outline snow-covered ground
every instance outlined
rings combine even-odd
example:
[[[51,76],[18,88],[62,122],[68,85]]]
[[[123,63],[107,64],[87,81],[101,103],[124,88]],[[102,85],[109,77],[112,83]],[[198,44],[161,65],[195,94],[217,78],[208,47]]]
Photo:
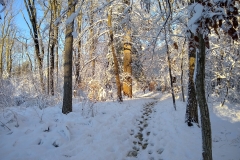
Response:
[[[201,160],[201,128],[196,126],[188,127],[184,122],[186,103],[177,100],[177,112],[173,108],[171,96],[157,93],[148,93],[139,98],[124,101],[123,103],[113,102],[112,101],[92,103],[88,102],[82,103],[75,103],[73,107],[73,112],[67,115],[61,114],[61,105],[53,107],[48,107],[42,110],[36,107],[26,107],[23,105],[16,107],[6,108],[0,112],[0,151],[0,159],[3,160],[101,160],[128,160],[132,159],[147,160]],[[219,107],[219,103],[215,105],[209,105],[211,118],[213,146],[213,159],[218,160],[240,160],[240,111],[227,106]]]

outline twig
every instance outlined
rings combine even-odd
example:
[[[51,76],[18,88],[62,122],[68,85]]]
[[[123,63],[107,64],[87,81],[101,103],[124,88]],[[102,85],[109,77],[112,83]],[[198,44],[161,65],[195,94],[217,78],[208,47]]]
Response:
[[[10,132],[11,130],[8,126],[7,128],[7,124],[6,126],[3,122],[0,121],[4,127],[5,126]]]

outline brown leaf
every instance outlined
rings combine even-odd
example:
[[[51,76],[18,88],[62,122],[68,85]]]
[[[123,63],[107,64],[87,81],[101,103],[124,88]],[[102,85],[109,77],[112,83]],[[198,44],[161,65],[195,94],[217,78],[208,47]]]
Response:
[[[215,19],[213,26],[214,29],[218,28],[218,26],[216,21]]]
[[[178,50],[178,46],[176,42],[173,43],[175,49]]]
[[[210,23],[210,19],[208,18],[206,18],[205,23]]]
[[[233,28],[231,28],[228,30],[228,34],[231,36],[233,36],[233,33],[237,31]]]
[[[219,27],[223,26],[222,25],[222,20],[219,20]]]
[[[232,38],[232,39],[237,41],[238,39],[237,31],[232,27],[232,29],[231,27],[228,31],[228,33]]]
[[[227,15],[230,16],[230,14],[231,14],[229,9],[227,9]]]
[[[232,37],[233,40],[238,41],[238,34],[236,33],[234,33]]]
[[[234,15],[238,15],[238,9],[235,7],[234,6],[232,14]]]
[[[209,50],[210,46],[210,45],[208,36],[207,35],[204,39],[205,45]]]
[[[227,2],[229,1],[225,1],[224,6],[227,6]]]
[[[236,17],[233,17],[232,24],[233,22],[233,27],[236,28],[238,27],[238,21]]]
[[[198,36],[194,36],[194,38],[195,42],[199,42],[199,40]]]
[[[212,7],[212,5],[209,1],[207,4],[207,6]]]

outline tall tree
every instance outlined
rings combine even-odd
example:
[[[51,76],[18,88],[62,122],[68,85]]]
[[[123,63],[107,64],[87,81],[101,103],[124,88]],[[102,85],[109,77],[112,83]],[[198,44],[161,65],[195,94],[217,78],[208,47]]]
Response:
[[[50,38],[50,64],[49,79],[50,89],[51,95],[54,95],[54,70],[55,66],[54,59],[55,51],[57,47],[56,45],[58,38],[58,26],[54,24],[54,22],[58,17],[58,2],[59,4],[58,0],[50,0],[50,8],[51,14],[50,31],[49,29],[50,34],[48,35],[50,35],[49,40]]]
[[[72,112],[72,63],[73,41],[73,37],[72,33],[74,30],[74,19],[66,25],[65,41],[64,50],[65,50],[64,57],[64,87],[63,102],[62,113],[67,114],[70,112]],[[75,11],[75,1],[73,0],[68,0],[68,8],[67,17],[70,18],[70,17]]]
[[[189,68],[188,79],[188,96],[186,110],[185,118],[185,122],[187,122],[189,126],[192,126],[192,122],[197,123],[198,123],[198,114],[197,103],[195,87],[194,80],[195,61],[196,57],[196,46],[194,43],[194,34],[189,31],[190,33],[188,51],[188,58],[189,56],[188,64]]]
[[[123,56],[124,54],[123,63],[123,77],[123,91],[124,95],[128,96],[128,97],[132,98],[132,65],[131,67],[132,59],[132,43],[131,32],[131,28],[129,24],[125,23],[124,26],[125,36],[124,34],[123,41]],[[130,0],[123,0],[127,7],[129,7],[126,16],[128,16],[129,22],[130,20]]]
[[[55,62],[56,78],[56,82],[58,86],[58,78],[59,76],[58,77],[59,70],[59,66],[58,68],[59,64],[59,52],[58,54],[59,50],[59,29],[58,25],[56,25],[55,30],[56,42],[55,57]],[[60,1],[58,0],[57,3],[57,17],[60,17],[61,9],[62,5],[62,1]]]
[[[117,90],[117,98],[119,102],[122,102],[123,101],[122,96],[121,89],[121,85],[119,73],[119,69],[118,60],[117,58],[115,49],[113,41],[113,36],[112,19],[112,8],[110,8],[108,12],[108,20],[109,34],[110,42],[109,46],[111,47],[112,55],[113,55],[114,67],[114,71],[116,80]],[[109,0],[108,1],[109,3]]]
[[[194,80],[195,61],[196,57],[196,45],[194,39],[194,35],[189,29],[188,34],[189,32],[187,39],[188,37],[188,64],[189,68],[188,79],[188,96],[186,109],[185,120],[188,124],[188,126],[192,126],[192,122],[197,123],[198,123],[198,111],[196,95]],[[192,0],[190,0],[189,5],[190,5],[195,2]],[[190,20],[190,17],[189,18]]]
[[[28,23],[27,23],[29,27],[31,36],[34,42],[35,51],[35,55],[36,59],[37,59],[39,72],[40,78],[41,87],[43,92],[45,91],[45,87],[43,79],[43,65],[44,53],[43,51],[41,55],[40,46],[41,41],[39,37],[40,33],[40,27],[37,22],[37,12],[35,4],[35,0],[24,0],[25,6],[27,10],[31,25],[31,29],[30,27]]]
[[[167,34],[166,29],[164,26],[165,34],[165,40],[167,53],[168,65],[169,74],[170,78],[171,91],[173,102],[174,109],[176,110],[175,93],[174,95],[173,81],[172,72],[171,62],[169,48],[168,49],[169,45],[168,47]]]
[[[238,40],[238,34],[236,30],[238,26],[237,18],[238,12],[235,1],[231,0],[225,3],[213,2],[209,1],[205,2],[201,0],[198,0],[198,3],[195,4],[193,8],[195,13],[194,17],[195,21],[190,21],[193,25],[198,25],[195,31],[198,34],[194,41],[198,44],[196,76],[195,84],[196,82],[196,88],[197,98],[199,105],[201,117],[202,135],[202,155],[204,160],[212,160],[212,146],[211,127],[211,123],[209,113],[208,106],[205,95],[205,64],[206,48],[210,48],[208,35],[210,34],[210,27],[213,28],[216,34],[219,35],[217,29],[222,28],[225,32],[229,34],[233,40]],[[224,11],[219,13],[220,9],[222,11],[227,10],[227,15]],[[197,13],[198,17],[200,15],[197,19],[195,17]],[[211,18],[205,18],[209,16]],[[218,20],[218,26],[216,20]],[[193,30],[193,27],[189,27]],[[227,28],[226,26],[227,23]]]
[[[75,74],[76,77],[75,82],[75,88],[74,88],[75,90],[77,86],[81,83],[80,68],[81,52],[81,47],[82,43],[81,38],[79,38],[77,50],[77,54],[75,64],[76,69]],[[78,15],[77,20],[78,33],[79,35],[81,34],[82,26],[82,12]]]
[[[196,83],[197,99],[199,103],[199,105],[201,116],[202,134],[203,146],[203,150],[202,155],[204,160],[212,160],[212,146],[211,129],[211,125],[208,107],[205,95],[205,50],[205,41],[202,34],[200,34],[198,35],[199,39],[199,51],[197,54],[197,59],[196,78]]]
[[[94,78],[95,74],[95,68],[96,62],[94,61],[96,61],[94,57],[95,45],[94,27],[93,25],[94,21],[94,12],[93,14],[94,8],[94,0],[91,0],[90,3],[91,3],[90,6],[89,18],[90,32],[89,30],[90,34],[89,32],[90,44],[90,51],[89,49],[90,56],[91,61],[92,59],[91,65],[92,63],[92,75]]]

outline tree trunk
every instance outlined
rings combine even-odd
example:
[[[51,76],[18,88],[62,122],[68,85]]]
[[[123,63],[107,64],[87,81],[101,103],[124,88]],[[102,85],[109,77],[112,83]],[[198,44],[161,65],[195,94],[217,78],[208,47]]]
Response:
[[[49,36],[48,42],[48,46],[47,61],[47,93],[49,96],[50,88],[50,51],[51,39],[52,25],[50,25],[49,29],[49,33],[48,37]],[[50,18],[50,21],[52,21],[52,15]]]
[[[90,42],[91,40],[90,47],[90,59],[93,59],[92,62],[91,61],[92,65],[92,77],[96,76],[95,75],[95,59],[92,58],[94,58],[95,43],[93,24],[94,13],[93,12],[94,9],[93,6],[94,8],[93,4],[94,0],[91,0],[90,13],[90,23],[89,21],[90,29]]]
[[[63,102],[62,113],[67,114],[70,112],[72,112],[72,61],[73,43],[73,37],[72,33],[74,30],[74,19],[71,23],[67,24],[66,28],[65,39],[65,44],[64,49],[65,47],[64,60],[64,89]],[[75,11],[75,7],[74,0],[68,0],[68,7],[70,8],[68,11],[67,16],[70,17],[72,13],[76,12]]]
[[[124,95],[130,97],[128,98],[132,98],[132,65],[131,67],[132,61],[132,43],[131,32],[131,28],[127,25],[129,24],[124,24],[125,36],[123,38],[123,52],[124,56],[123,61],[123,88],[123,93]],[[128,7],[130,4],[130,0],[123,0],[123,1]],[[130,14],[130,11],[127,13]]]
[[[2,55],[3,57],[2,49],[3,51],[2,47],[3,49],[3,39],[1,39],[0,46],[0,80],[2,78],[3,70],[3,60]]]
[[[80,72],[80,68],[81,52],[81,45],[82,41],[81,43],[81,37],[78,43],[78,45],[77,58],[75,64],[76,62],[76,71],[75,76],[76,74],[75,85],[75,90],[77,87],[81,82]],[[79,14],[81,15],[79,15],[77,21],[78,27],[78,31],[79,35],[81,33],[82,23],[82,13]]]
[[[10,45],[9,38],[11,37],[8,36],[6,40],[5,54],[6,58],[6,64],[7,62],[6,70],[9,75],[9,70],[10,58],[9,60],[10,56]]]
[[[50,89],[51,95],[54,95],[54,57],[56,41],[57,41],[58,30],[56,25],[54,25],[54,21],[58,18],[57,15],[57,0],[51,0],[51,5],[50,3],[51,11],[51,19],[50,26],[51,24],[50,36],[49,38],[51,39],[50,48],[50,83],[49,81],[50,85]]]
[[[123,73],[124,78],[123,83],[123,91],[124,95],[128,96],[128,97],[132,98],[132,65],[131,67],[132,61],[132,50],[131,37],[131,33],[130,29],[128,29],[124,38],[124,48],[123,55],[124,53],[123,63],[123,67],[124,75]]]
[[[25,6],[27,10],[31,24],[32,24],[32,28],[31,35],[34,41],[35,53],[38,65],[39,73],[40,77],[40,81],[42,90],[43,93],[45,90],[45,86],[43,80],[43,64],[44,52],[43,50],[41,55],[40,50],[40,44],[41,40],[39,40],[39,34],[40,36],[39,27],[37,24],[37,18],[36,14],[35,1],[25,0],[24,0]]]
[[[118,61],[116,55],[114,46],[113,41],[113,37],[112,22],[112,9],[110,9],[108,13],[108,22],[109,32],[110,40],[110,44],[109,46],[111,47],[114,63],[114,68],[116,81],[117,89],[117,98],[119,102],[122,102],[123,101],[122,96],[121,89],[121,85],[119,73],[119,68]],[[109,3],[109,0],[108,1]]]
[[[56,76],[56,85],[58,88],[58,77],[59,69],[58,65],[59,61],[59,54],[58,56],[59,45],[58,40],[59,42],[59,30],[58,26],[55,27],[56,31],[55,29],[57,39],[56,40],[56,47],[55,56],[56,54],[55,58],[56,58],[55,62]],[[62,1],[57,1],[57,17],[59,17],[61,12]]]
[[[198,35],[199,39],[199,53],[197,53],[197,60],[196,77],[196,81],[195,79],[196,84],[197,98],[199,105],[201,117],[202,135],[202,152],[203,160],[212,160],[212,145],[211,130],[211,126],[209,113],[208,106],[206,101],[205,92],[205,83],[204,85],[205,77],[205,43],[203,37],[204,36],[200,34]]]
[[[165,33],[165,40],[167,51],[168,64],[169,72],[170,79],[171,91],[173,102],[174,109],[176,110],[175,96],[174,91],[173,84],[173,80],[171,70],[172,69],[171,64],[170,55],[168,45],[166,33],[166,29],[164,27]]]
[[[183,55],[185,51],[184,50],[185,43],[186,39],[185,40],[183,46],[182,52],[181,55],[181,84],[182,98],[183,102],[185,102],[184,88],[183,83]]]
[[[188,89],[188,97],[186,109],[185,120],[188,124],[188,126],[192,126],[192,122],[197,123],[198,123],[198,113],[197,102],[195,89],[194,78],[195,63],[196,55],[196,47],[194,43],[194,35],[192,32],[189,38],[188,54],[189,60],[189,72]]]

